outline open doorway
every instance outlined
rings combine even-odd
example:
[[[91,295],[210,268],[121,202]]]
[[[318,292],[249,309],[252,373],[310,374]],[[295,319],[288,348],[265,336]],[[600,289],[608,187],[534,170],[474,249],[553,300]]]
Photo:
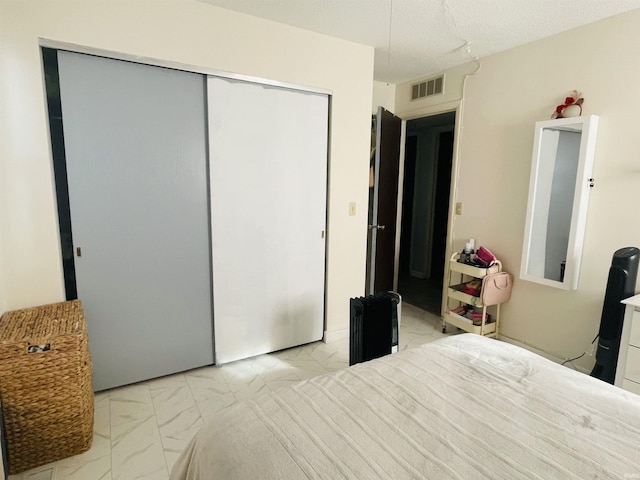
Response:
[[[447,223],[449,215],[449,204],[454,138],[455,112],[441,114],[407,121],[406,134],[403,193],[398,278],[398,292],[403,296],[403,301],[435,314],[441,315],[442,294],[446,249]]]

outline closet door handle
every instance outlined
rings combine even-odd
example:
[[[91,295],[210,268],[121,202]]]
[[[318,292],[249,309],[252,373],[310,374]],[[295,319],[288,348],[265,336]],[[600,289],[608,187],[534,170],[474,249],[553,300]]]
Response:
[[[385,225],[368,225],[368,227],[370,230],[374,229],[383,230],[385,229]]]

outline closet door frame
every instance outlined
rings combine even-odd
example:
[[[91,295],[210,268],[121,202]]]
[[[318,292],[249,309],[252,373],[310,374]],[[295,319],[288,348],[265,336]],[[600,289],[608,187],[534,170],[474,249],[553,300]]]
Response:
[[[141,56],[118,52],[49,39],[39,38],[39,48],[49,48],[59,50],[63,50],[74,53],[82,53],[117,60],[122,60],[145,65],[162,67],[210,76],[220,77],[278,87],[312,93],[324,94],[329,96],[330,102],[333,92],[329,89],[308,86],[285,82],[254,76],[220,70],[212,68],[143,56]]]
[[[324,244],[324,262],[323,329],[326,328],[326,311],[327,273],[328,205],[330,194],[330,150],[332,99],[333,92],[329,89],[313,87],[248,75],[224,71],[216,69],[149,57],[135,55],[107,50],[44,38],[39,38],[39,47],[98,56],[116,60],[122,60],[152,66],[167,68],[217,77],[260,84],[311,93],[326,95],[328,99],[327,120],[328,124],[326,172],[326,186],[325,207],[327,214],[325,215]],[[67,272],[64,272],[65,288],[66,295],[75,298],[75,289],[69,290],[67,279]],[[60,195],[65,193],[66,187],[63,183],[63,191],[58,193],[57,201],[60,205]],[[62,232],[59,231],[59,243],[63,244]],[[54,177],[54,186],[58,186]],[[57,222],[60,226],[60,217]],[[210,129],[207,124],[206,129]],[[68,190],[66,194],[68,199]]]

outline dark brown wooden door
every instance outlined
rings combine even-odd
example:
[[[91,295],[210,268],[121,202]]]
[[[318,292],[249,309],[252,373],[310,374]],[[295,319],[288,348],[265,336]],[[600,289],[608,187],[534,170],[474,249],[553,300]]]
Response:
[[[369,209],[369,231],[367,273],[367,283],[366,290],[368,294],[393,290],[395,249],[397,208],[399,164],[400,152],[401,129],[402,121],[390,112],[379,106],[376,118],[376,145],[373,166],[373,184]]]
[[[446,247],[447,231],[449,211],[449,202],[451,178],[454,138],[454,131],[440,132],[438,144],[435,200],[432,240],[431,265],[430,279],[438,280],[443,279],[446,253]]]

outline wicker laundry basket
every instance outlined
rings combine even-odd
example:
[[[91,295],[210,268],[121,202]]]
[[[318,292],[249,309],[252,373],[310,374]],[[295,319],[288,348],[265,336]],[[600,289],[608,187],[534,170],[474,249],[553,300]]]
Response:
[[[9,473],[13,474],[86,451],[91,447],[93,436],[93,423],[94,401],[91,376],[92,366],[88,348],[88,339],[82,303],[78,300],[6,312],[0,319],[0,394],[7,442]]]

